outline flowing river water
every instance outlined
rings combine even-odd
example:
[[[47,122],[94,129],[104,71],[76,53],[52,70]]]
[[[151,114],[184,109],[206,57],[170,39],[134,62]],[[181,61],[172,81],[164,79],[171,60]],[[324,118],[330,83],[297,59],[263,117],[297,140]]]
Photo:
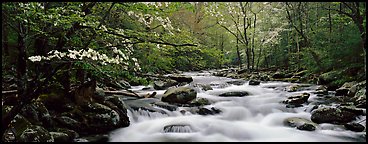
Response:
[[[182,113],[181,111],[187,107],[180,107],[175,111],[170,111],[162,108],[167,114],[154,112],[128,110],[128,114],[131,123],[128,127],[116,129],[109,134],[109,141],[114,142],[189,142],[228,142],[251,141],[273,141],[271,142],[279,141],[286,142],[290,141],[297,142],[343,142],[366,141],[362,136],[366,132],[354,132],[346,129],[341,125],[337,125],[326,123],[319,124],[314,131],[309,131],[299,130],[294,127],[286,126],[283,122],[286,118],[293,117],[298,117],[310,120],[313,105],[309,102],[317,101],[318,97],[312,93],[318,85],[310,85],[297,92],[288,92],[283,89],[293,83],[285,82],[261,82],[260,85],[253,86],[248,84],[247,82],[241,85],[226,85],[226,82],[234,80],[229,78],[212,76],[209,72],[188,72],[183,75],[192,76],[193,80],[192,84],[208,84],[212,85],[213,90],[204,91],[197,88],[197,97],[201,98],[205,98],[213,103],[204,107],[209,108],[214,107],[221,110],[221,113],[214,115],[205,115],[193,114],[189,112]],[[279,101],[285,100],[287,96],[303,92],[311,93],[308,102],[301,107],[289,108]],[[249,92],[250,96],[238,97],[218,97],[220,93],[240,90]],[[156,91],[158,95],[162,95],[166,90],[150,90],[142,91],[143,86],[135,86],[131,90],[144,93]],[[182,127],[179,127],[173,132],[168,133],[164,132],[164,127],[169,125],[186,125]],[[356,121],[364,120],[366,116],[359,116]]]

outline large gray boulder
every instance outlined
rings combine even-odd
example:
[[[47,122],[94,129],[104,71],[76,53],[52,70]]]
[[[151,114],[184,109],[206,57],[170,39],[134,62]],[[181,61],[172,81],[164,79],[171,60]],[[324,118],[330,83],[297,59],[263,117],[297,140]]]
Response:
[[[161,101],[171,103],[188,104],[197,97],[197,93],[194,89],[187,87],[178,87],[176,88],[171,88],[166,91],[161,99]]]
[[[319,108],[311,112],[311,120],[316,123],[321,124],[319,123],[324,123],[341,124],[348,123],[356,118],[357,114],[354,113],[345,109],[342,109],[330,107],[322,107],[324,108]]]

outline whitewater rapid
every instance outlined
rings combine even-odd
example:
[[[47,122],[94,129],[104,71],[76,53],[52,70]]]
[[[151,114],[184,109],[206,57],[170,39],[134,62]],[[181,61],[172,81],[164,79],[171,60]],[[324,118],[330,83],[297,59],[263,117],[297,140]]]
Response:
[[[294,94],[307,92],[311,94],[308,101],[312,101],[316,99],[316,95],[311,92],[318,86],[314,85],[305,88],[301,91],[293,92],[284,91],[283,88],[292,84],[287,82],[263,82],[259,85],[255,86],[248,85],[248,81],[242,85],[233,85],[221,86],[234,79],[221,77],[211,76],[209,72],[205,73],[185,73],[193,78],[192,84],[211,84],[214,90],[203,91],[198,89],[197,97],[207,99],[212,103],[203,107],[210,109],[212,107],[222,110],[221,113],[214,115],[203,115],[193,114],[188,111],[184,112],[179,111],[188,109],[185,107],[180,107],[175,111],[171,111],[158,107],[168,114],[164,114],[155,112],[128,110],[128,114],[131,123],[129,127],[116,129],[109,134],[109,141],[112,142],[226,142],[263,141],[300,142],[352,142],[361,140],[360,136],[366,132],[355,132],[344,129],[342,125],[326,124],[319,124],[314,131],[307,131],[299,130],[293,127],[285,126],[283,122],[286,118],[293,117],[298,117],[310,120],[311,115],[312,105],[305,104],[301,107],[293,108],[287,108],[281,101]],[[249,92],[250,96],[238,97],[218,97],[220,93],[240,90]],[[186,125],[186,127],[178,128],[176,132],[164,133],[164,127],[170,125]],[[147,92],[157,91],[157,95],[162,95],[166,90],[152,90]],[[144,86],[136,86],[131,90],[139,91]],[[357,118],[358,121],[366,116]]]

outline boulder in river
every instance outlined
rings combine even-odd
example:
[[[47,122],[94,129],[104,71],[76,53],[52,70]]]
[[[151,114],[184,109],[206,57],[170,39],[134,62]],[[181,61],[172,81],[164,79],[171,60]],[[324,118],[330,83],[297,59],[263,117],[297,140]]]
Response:
[[[303,118],[295,117],[292,117],[288,118],[284,120],[284,124],[291,127],[295,127],[300,130],[313,131],[315,130],[318,124],[315,123],[309,120]]]
[[[187,87],[178,87],[176,88],[171,88],[165,91],[164,95],[162,96],[161,101],[171,103],[188,104],[194,99],[197,97],[197,93],[194,89]]]
[[[172,75],[168,76],[168,77],[180,83],[187,82],[185,83],[189,83],[193,81],[193,78],[191,76],[179,75]]]
[[[321,123],[327,123],[338,124],[342,124],[347,123],[353,120],[354,120],[357,115],[347,110],[330,107],[323,107],[312,111],[311,114],[311,120],[316,123],[320,124]]]
[[[260,81],[256,80],[250,80],[249,83],[249,85],[259,85],[260,83]]]
[[[296,105],[294,106],[300,105],[308,101],[308,99],[310,95],[309,93],[303,93],[301,94],[293,95],[289,97],[285,100],[284,99],[283,103],[287,104]]]
[[[180,84],[176,81],[171,79],[164,79],[166,80],[162,80],[154,81],[154,86],[153,84],[154,89],[159,90],[163,90],[168,88],[172,86],[174,86]]]
[[[229,92],[226,92],[219,95],[219,96],[226,97],[240,97],[247,96],[250,94],[248,92],[244,91],[233,91]]]
[[[212,115],[217,114],[221,112],[222,111],[216,108],[212,107],[210,108],[212,109],[208,109],[206,108],[202,107],[198,109],[197,112],[198,114],[203,115]]]
[[[366,88],[362,88],[364,89],[360,89],[355,95],[352,99],[355,106],[359,108],[366,108]]]
[[[355,81],[352,82],[347,82],[343,84],[340,88],[336,89],[335,97],[336,96],[347,96],[350,89],[352,87],[358,83]]]
[[[364,131],[365,127],[362,125],[358,123],[350,122],[352,123],[348,123],[344,124],[344,127],[349,130],[357,132],[361,132]]]

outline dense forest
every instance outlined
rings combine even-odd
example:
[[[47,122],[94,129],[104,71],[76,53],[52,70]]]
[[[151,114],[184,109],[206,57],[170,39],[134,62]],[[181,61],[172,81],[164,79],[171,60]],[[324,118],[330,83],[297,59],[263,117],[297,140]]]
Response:
[[[2,98],[2,136],[25,106],[36,101],[41,101],[55,95],[72,99],[78,105],[85,102],[90,96],[84,92],[80,98],[73,97],[80,87],[92,85],[100,87],[111,85],[127,89],[121,79],[132,85],[149,85],[153,81],[146,76],[180,73],[179,72],[235,68],[248,73],[271,70],[294,72],[304,72],[305,82],[317,84],[327,84],[334,85],[336,89],[346,82],[366,80],[366,2],[204,2],[2,2],[2,88],[3,94],[10,95]],[[322,76],[324,80],[316,80]],[[11,105],[5,109],[4,105]]]

